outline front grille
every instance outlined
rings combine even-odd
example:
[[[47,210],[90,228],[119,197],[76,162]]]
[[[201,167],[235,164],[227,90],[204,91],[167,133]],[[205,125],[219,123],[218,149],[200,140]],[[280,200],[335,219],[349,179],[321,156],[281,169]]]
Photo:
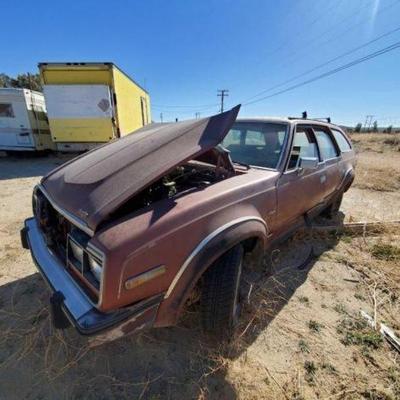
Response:
[[[93,301],[97,301],[99,296],[99,283],[91,272],[87,267],[87,253],[82,249],[85,259],[79,260],[75,258],[71,252],[71,241],[75,242],[84,249],[90,238],[87,234],[75,226],[52,206],[50,202],[38,187],[33,194],[33,204],[34,214],[44,236],[47,245],[63,264],[72,277]]]

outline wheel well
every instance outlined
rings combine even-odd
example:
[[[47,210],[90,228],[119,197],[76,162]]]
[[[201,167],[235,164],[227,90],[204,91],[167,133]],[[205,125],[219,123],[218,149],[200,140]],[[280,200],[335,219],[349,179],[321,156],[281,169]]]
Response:
[[[204,275],[208,270],[210,268],[222,257],[231,249],[239,244],[243,245],[244,253],[251,253],[256,250],[259,244],[262,244],[262,240],[259,237],[255,236],[243,240],[235,245],[228,248],[212,263],[206,268],[196,282],[186,300],[186,302],[192,303],[199,299],[199,290],[200,292]],[[196,299],[195,301],[192,299]]]
[[[256,237],[251,237],[241,242],[240,242],[243,246],[245,253],[251,253],[257,246],[261,241],[260,238],[255,236]]]

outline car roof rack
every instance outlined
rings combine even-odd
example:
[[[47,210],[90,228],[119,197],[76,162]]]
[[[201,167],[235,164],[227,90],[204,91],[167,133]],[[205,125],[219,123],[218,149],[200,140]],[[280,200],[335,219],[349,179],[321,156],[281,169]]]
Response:
[[[302,119],[312,120],[319,121],[325,121],[329,123],[331,123],[331,119],[330,117],[312,118],[308,118],[308,116],[307,111],[303,111],[305,112],[302,112],[302,116],[301,118],[297,117],[288,117],[289,120]]]

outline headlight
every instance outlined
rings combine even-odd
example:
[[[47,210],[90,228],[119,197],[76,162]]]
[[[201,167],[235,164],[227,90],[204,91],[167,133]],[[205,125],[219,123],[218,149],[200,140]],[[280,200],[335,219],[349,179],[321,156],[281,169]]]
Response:
[[[80,264],[81,265],[83,265],[83,248],[77,244],[72,240],[70,240],[70,249],[73,256]]]
[[[32,199],[32,207],[33,215],[36,216],[37,214],[37,191],[36,186],[33,192]]]
[[[89,254],[88,256],[88,260],[89,268],[94,276],[99,283],[101,279],[102,270],[102,266],[101,263]]]
[[[90,284],[99,289],[102,274],[104,258],[103,254],[99,250],[89,243],[89,237],[84,233],[74,229],[68,236],[68,240],[67,255],[69,264],[77,270],[88,280]]]

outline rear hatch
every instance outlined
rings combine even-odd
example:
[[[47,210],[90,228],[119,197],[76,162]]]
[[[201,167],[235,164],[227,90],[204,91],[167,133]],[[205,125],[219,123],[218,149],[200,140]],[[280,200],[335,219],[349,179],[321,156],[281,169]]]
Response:
[[[207,118],[167,124],[150,124],[130,135],[106,144],[63,165],[43,178],[41,183],[50,201],[63,211],[63,215],[69,215],[74,222],[78,221],[91,232],[115,210],[122,204],[137,193],[177,166],[204,153],[219,144],[224,138],[235,121],[241,105],[229,111]]]

